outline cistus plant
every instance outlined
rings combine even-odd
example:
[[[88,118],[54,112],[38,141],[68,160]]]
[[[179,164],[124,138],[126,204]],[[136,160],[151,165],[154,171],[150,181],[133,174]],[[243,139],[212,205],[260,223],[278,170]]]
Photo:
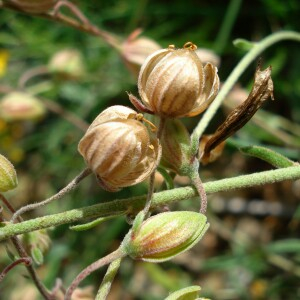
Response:
[[[48,300],[94,299],[90,286],[79,288],[85,278],[105,265],[110,265],[94,298],[106,300],[123,258],[155,264],[178,259],[180,254],[192,255],[189,251],[217,227],[213,214],[207,213],[207,194],[300,178],[300,168],[298,163],[275,151],[259,145],[241,148],[242,153],[260,158],[277,169],[211,181],[207,181],[204,171],[207,165],[221,157],[227,146],[227,140],[246,124],[269,98],[273,100],[276,86],[272,78],[272,66],[262,68],[263,62],[258,61],[250,93],[230,111],[224,121],[215,120],[218,125],[214,133],[204,134],[205,130],[228,93],[246,68],[266,49],[278,42],[286,39],[300,41],[300,35],[295,32],[277,32],[254,44],[241,40],[236,43],[248,51],[226,80],[221,85],[218,71],[220,59],[215,54],[203,49],[199,51],[195,43],[188,41],[180,48],[172,44],[162,48],[156,41],[140,35],[142,31],[136,28],[125,40],[94,25],[75,4],[69,1],[39,1],[5,0],[0,3],[1,8],[7,8],[11,14],[18,12],[68,26],[85,34],[90,34],[99,38],[118,53],[121,62],[137,77],[136,86],[139,98],[128,92],[127,104],[115,103],[101,111],[93,111],[94,120],[89,124],[70,111],[57,101],[50,101],[37,95],[41,91],[57,90],[68,99],[69,88],[84,85],[89,69],[83,64],[86,59],[78,50],[58,50],[47,66],[33,68],[20,76],[18,87],[0,86],[5,95],[0,102],[0,119],[10,124],[20,124],[31,133],[32,128],[43,128],[51,119],[50,111],[84,132],[77,136],[65,135],[65,141],[78,144],[76,155],[86,167],[64,187],[45,200],[23,205],[17,211],[15,201],[23,192],[17,188],[18,182],[15,169],[4,150],[0,155],[0,198],[2,202],[0,214],[0,241],[10,241],[7,253],[12,261],[5,266],[0,275],[0,282],[5,280],[15,268],[24,265],[42,298]],[[88,230],[105,221],[126,215],[130,229],[124,231],[120,242],[114,242],[115,250],[89,264],[77,275],[71,274],[62,280],[57,278],[54,286],[48,289],[45,284],[47,255],[51,246],[51,229],[63,224],[82,223],[69,228],[76,231]],[[93,173],[92,187],[84,189],[87,202],[94,197],[97,204],[90,206],[83,202],[80,209],[73,209],[53,214],[46,214],[30,219],[25,213],[42,207],[54,201],[60,205],[62,198],[78,187],[82,180]],[[147,195],[101,202],[94,194],[94,190],[104,190],[106,194],[129,190],[133,186],[147,181]],[[165,299],[199,299],[200,286],[189,286],[165,295]],[[202,203],[191,201],[191,209],[171,211],[171,203],[200,197]],[[188,186],[174,188],[175,176],[188,176]],[[76,262],[80,262],[87,245],[81,243],[76,245],[77,253]],[[64,144],[48,143],[54,157],[60,147],[64,151]],[[94,233],[95,248],[102,248],[102,236]],[[159,191],[155,191],[155,180],[159,172],[163,177]],[[93,81],[113,81],[108,72],[104,79],[91,76]],[[184,118],[197,123],[193,131],[184,123]],[[75,92],[73,96],[89,105],[89,99]],[[232,236],[231,232],[221,227],[223,236]],[[37,169],[35,159],[25,162]],[[61,82],[67,82],[67,87],[60,88]],[[67,164],[72,171],[77,165]],[[202,268],[194,265],[194,273]],[[60,163],[64,165],[64,160],[56,156]],[[42,265],[44,272],[36,272]],[[205,250],[205,239],[200,246]],[[28,85],[29,80],[36,83],[32,86]],[[135,110],[125,105],[135,105]],[[66,259],[64,263],[70,263],[72,259]],[[84,110],[78,114],[86,115]],[[47,136],[42,137],[47,143]]]

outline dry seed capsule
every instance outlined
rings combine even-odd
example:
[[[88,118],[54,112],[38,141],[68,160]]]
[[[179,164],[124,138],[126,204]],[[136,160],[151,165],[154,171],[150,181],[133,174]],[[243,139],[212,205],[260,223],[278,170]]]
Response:
[[[180,211],[178,212],[167,212],[159,214],[149,218],[140,225],[133,224],[133,228],[125,237],[121,246],[125,252],[134,259],[152,262],[161,262],[169,260],[193,247],[203,236],[208,228],[209,224],[205,215],[199,213],[188,211]],[[136,219],[139,223],[139,214]]]
[[[133,75],[138,76],[141,66],[149,55],[158,50],[162,48],[153,40],[146,37],[139,37],[141,30],[137,29],[126,39],[122,45],[121,50],[121,55],[125,64],[128,68],[133,74]]]
[[[120,190],[121,188],[133,185],[143,181],[151,174],[156,165],[159,145],[157,139],[151,136],[148,131],[146,126],[137,118],[138,114],[133,110],[129,108],[121,106],[114,106],[107,109],[100,114],[98,116],[91,125],[84,136],[79,143],[78,149],[80,153],[84,158],[87,164],[96,175],[102,188],[112,192]]]
[[[157,115],[167,118],[176,118],[188,116],[194,116],[204,111],[216,96],[219,89],[219,79],[217,73],[217,68],[208,62],[203,68],[201,61],[195,52],[197,46],[189,42],[185,44],[183,49],[177,49],[173,46],[155,52],[147,58],[142,67],[139,75],[138,86],[142,104],[146,109]]]
[[[7,121],[30,120],[34,120],[39,118],[43,116],[46,112],[45,108],[42,102],[38,99],[26,93],[22,92],[11,92],[3,97],[0,102],[0,117]]]
[[[13,165],[11,163],[7,158],[0,154],[0,192],[5,192],[13,189],[16,188],[17,184],[18,184],[17,175]]]
[[[53,8],[57,1],[58,0],[4,0],[4,2],[25,12],[35,14],[44,13]]]

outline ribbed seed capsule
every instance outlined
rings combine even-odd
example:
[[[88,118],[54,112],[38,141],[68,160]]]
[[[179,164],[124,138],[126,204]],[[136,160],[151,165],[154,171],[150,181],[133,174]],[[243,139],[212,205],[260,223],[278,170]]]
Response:
[[[138,84],[139,92],[143,106],[149,111],[162,117],[172,118],[176,118],[188,116],[194,116],[204,111],[216,96],[219,88],[219,79],[217,73],[217,68],[210,63],[207,63],[204,68],[201,61],[195,52],[197,46],[189,42],[185,44],[183,49],[177,49],[173,46],[155,52],[149,56],[142,66],[139,76]]]
[[[152,138],[146,127],[141,121],[137,120],[139,115],[133,110],[129,108],[121,106],[113,106],[102,112],[93,122],[82,139],[79,144],[78,149],[88,165],[96,175],[101,186],[108,191],[116,191],[122,188],[136,184],[142,181],[148,177],[155,167],[158,154],[158,143],[156,138]]]
[[[12,164],[7,158],[0,154],[0,192],[5,192],[13,189],[16,188],[17,184],[18,184],[17,175],[13,165]]]

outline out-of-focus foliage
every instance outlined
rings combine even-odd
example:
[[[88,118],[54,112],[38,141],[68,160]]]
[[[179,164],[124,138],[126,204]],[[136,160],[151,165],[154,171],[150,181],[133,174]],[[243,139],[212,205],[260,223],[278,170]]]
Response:
[[[75,49],[82,55],[84,70],[79,77],[73,78],[44,73],[27,80],[24,87],[41,98],[49,112],[41,119],[11,122],[0,119],[0,152],[13,162],[18,172],[19,188],[10,194],[10,200],[15,209],[27,203],[39,201],[57,192],[84,168],[84,161],[77,151],[77,145],[83,134],[84,122],[76,126],[55,113],[55,104],[89,123],[104,109],[111,105],[119,104],[130,106],[126,91],[137,92],[136,79],[125,67],[119,54],[101,39],[51,21],[1,9],[0,14],[0,97],[7,93],[7,88],[18,89],[30,71],[43,70],[57,52],[67,49]],[[201,295],[215,299],[300,299],[300,258],[299,254],[300,236],[300,181],[295,181],[214,195],[209,198],[210,206],[208,218],[211,226],[202,243],[173,261],[155,265],[124,260],[108,299],[163,299],[171,292],[194,284],[202,286]],[[180,48],[186,41],[192,41],[200,47],[215,51],[221,58],[219,73],[221,81],[225,80],[245,52],[234,47],[232,41],[238,37],[256,42],[271,33],[280,30],[300,30],[300,4],[299,0],[209,1],[182,0],[146,1],[98,1],[74,1],[91,21],[101,28],[125,38],[138,27],[144,27],[144,35],[153,39],[163,47],[174,44]],[[235,146],[267,145],[294,160],[299,159],[300,133],[300,67],[299,44],[292,42],[281,42],[262,54],[263,66],[272,65],[275,101],[270,101],[264,106],[258,121],[250,123],[233,138],[218,161],[201,169],[201,178],[205,181],[268,169],[271,167],[255,158],[249,158],[238,152]],[[48,288],[53,287],[56,277],[62,278],[66,285],[88,264],[111,251],[116,249],[129,227],[123,218],[116,218],[84,232],[71,231],[67,226],[60,226],[50,231],[52,245],[44,257],[44,264],[38,270]],[[109,200],[147,193],[147,184],[143,183],[114,194],[101,190],[93,176],[82,182],[76,191],[44,208],[26,215],[30,217],[63,211]],[[27,271],[20,266],[9,274],[2,284],[0,292],[3,299],[40,299],[32,291],[32,284],[21,276]],[[253,64],[241,78],[240,83],[245,89],[250,86],[256,66]],[[104,273],[102,270],[86,279],[85,284],[92,284],[97,288]],[[207,132],[211,132],[220,124],[228,110],[218,112]],[[4,245],[0,245],[0,265],[1,269],[9,263]],[[195,210],[194,202],[188,201],[170,208]],[[201,115],[185,122],[191,131]],[[178,186],[186,183],[184,177],[175,181]],[[17,294],[16,289],[24,291],[21,298]]]

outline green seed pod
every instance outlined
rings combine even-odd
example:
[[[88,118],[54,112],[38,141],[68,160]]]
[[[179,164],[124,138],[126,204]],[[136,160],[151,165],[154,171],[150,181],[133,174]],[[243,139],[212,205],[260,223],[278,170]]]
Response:
[[[162,154],[161,165],[166,168],[171,170],[180,175],[186,175],[185,170],[189,167],[191,162],[190,153],[190,149],[191,145],[190,136],[185,126],[180,120],[176,119],[167,119],[162,135],[161,140],[162,150]]]
[[[0,192],[5,192],[13,189],[16,188],[17,184],[18,184],[17,175],[14,167],[10,161],[7,158],[0,154]]]
[[[49,63],[48,66],[49,71],[55,74],[59,75],[59,78],[66,79],[75,79],[73,80],[79,79],[84,75],[85,69],[82,55],[78,50],[74,49],[64,49],[54,54]]]
[[[125,253],[134,259],[152,262],[163,262],[171,259],[177,255],[186,251],[192,247],[201,239],[208,228],[209,224],[205,215],[199,213],[187,211],[182,211],[178,212],[169,212],[161,213],[150,218],[143,222],[139,227],[132,230],[126,235],[122,243],[122,247]]]

